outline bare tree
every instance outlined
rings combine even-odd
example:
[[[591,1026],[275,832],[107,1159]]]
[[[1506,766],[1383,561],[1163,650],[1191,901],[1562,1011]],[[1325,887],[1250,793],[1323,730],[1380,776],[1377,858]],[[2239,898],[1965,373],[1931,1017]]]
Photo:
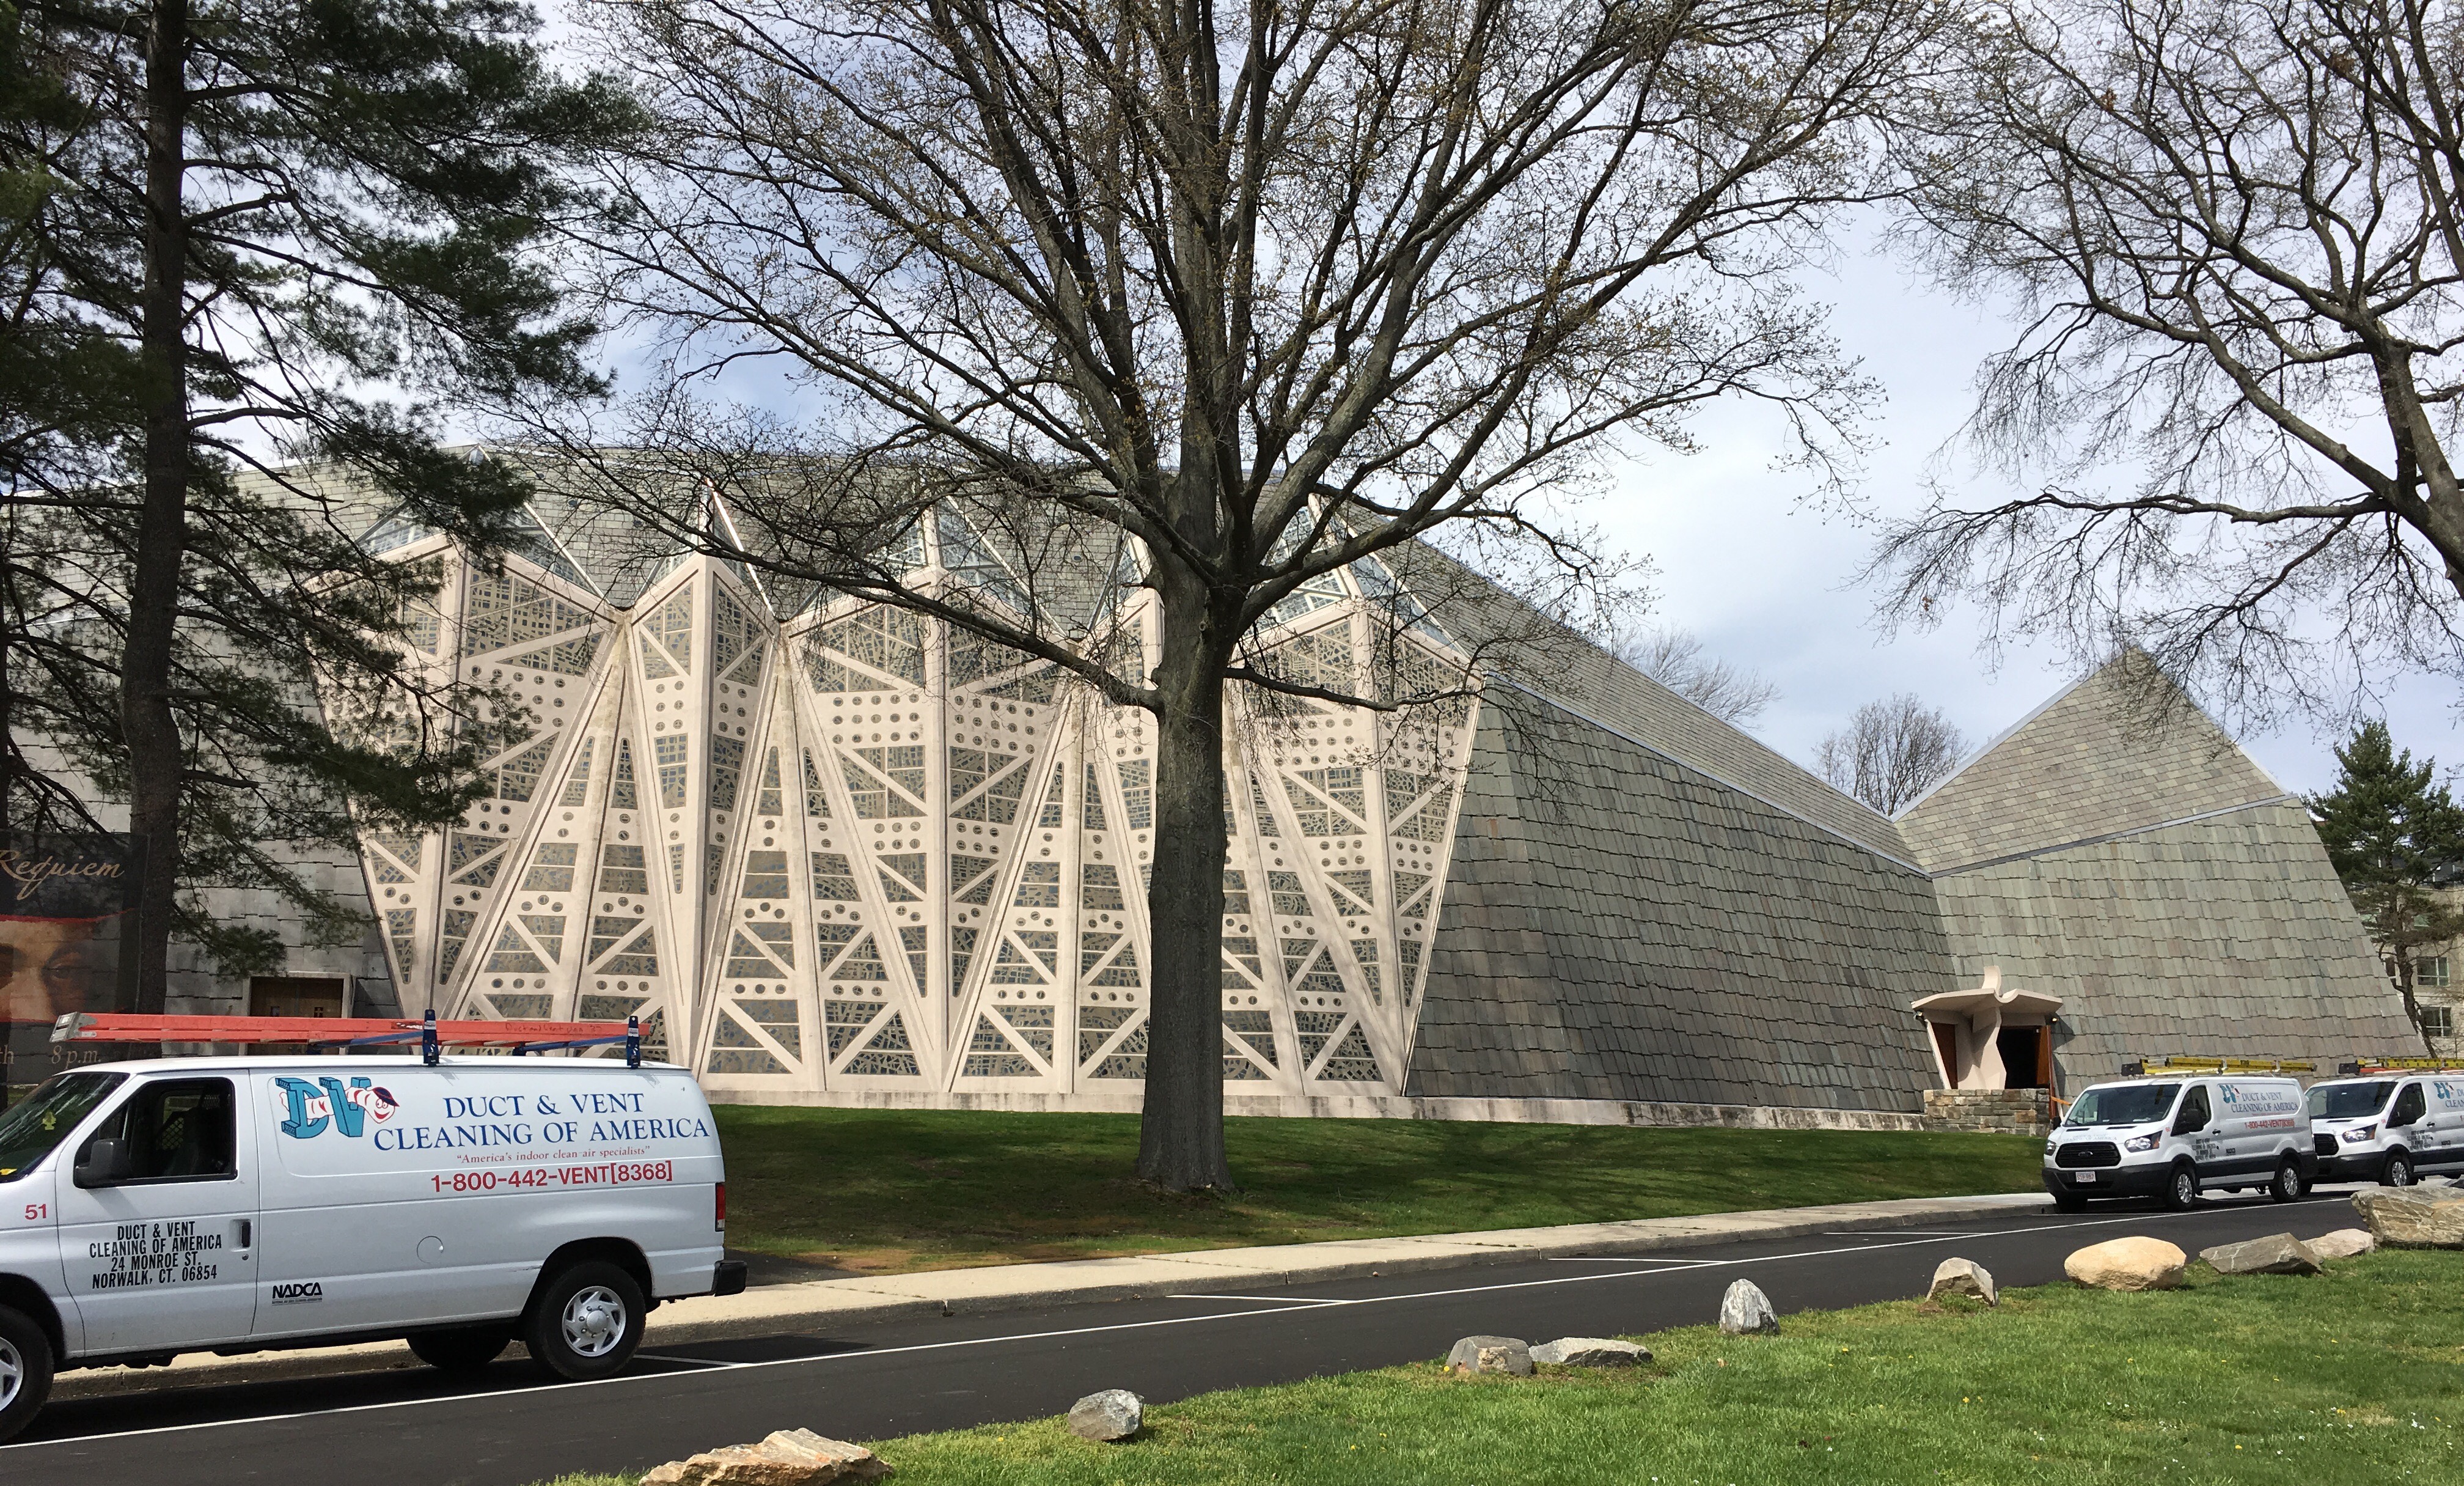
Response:
[[[1610,644],[1611,653],[1626,664],[1645,674],[1702,709],[1731,724],[1742,725],[1757,718],[1778,696],[1776,685],[1759,675],[1706,654],[1700,637],[1671,625],[1620,632]]]
[[[917,612],[1060,668],[1155,728],[1154,945],[1141,1175],[1174,1190],[1228,1186],[1221,1125],[1220,985],[1226,678],[1300,700],[1389,709],[1464,685],[1274,661],[1268,633],[1337,568],[1386,573],[1447,527],[1456,552],[1518,543],[1538,567],[1579,577],[1595,564],[1558,513],[1611,431],[1679,442],[1689,409],[1734,394],[1780,405],[1816,463],[1833,457],[1865,389],[1785,279],[1831,208],[1872,191],[1876,121],[1942,29],[1934,0],[1676,4],[1543,0],[1222,6],[1212,0],[605,0],[586,12],[662,125],[614,188],[630,213],[610,239],[613,298],[666,332],[676,382],[765,364],[809,384],[827,406],[809,425],[773,424],[747,489],[787,490],[787,469],[847,471],[825,488],[737,503],[728,521],[672,528],[756,569]],[[1030,552],[1064,529],[1110,531],[1126,590],[1146,589],[1141,650],[1101,640],[1101,594],[1065,612],[960,580],[911,587],[881,545],[954,501]],[[699,418],[680,392],[638,444]]]
[[[2463,99],[2456,75],[2464,11],[2428,0],[2059,0],[1994,8],[1957,86],[1926,94],[1906,239],[1949,286],[2021,306],[2021,335],[1984,366],[1969,439],[1989,466],[2032,493],[1970,509],[1949,500],[1890,533],[1874,566],[1891,576],[1890,610],[1925,623],[1960,591],[1987,602],[1989,642],[2014,632],[2061,636],[2086,660],[2133,642],[2232,712],[2341,711],[2398,663],[2458,671],[2457,588],[2464,586],[2464,495],[2449,448],[2464,407]]]
[[[1815,768],[1830,784],[1886,815],[1894,814],[1950,773],[1967,748],[1963,736],[1940,710],[1925,706],[1915,696],[1903,693],[1859,707],[1846,727],[1826,736],[1817,747]]]

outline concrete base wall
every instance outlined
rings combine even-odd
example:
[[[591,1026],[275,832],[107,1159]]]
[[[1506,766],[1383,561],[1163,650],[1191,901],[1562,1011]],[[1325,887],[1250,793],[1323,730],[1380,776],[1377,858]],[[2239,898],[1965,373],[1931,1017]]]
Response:
[[[1395,1097],[1391,1096],[1226,1096],[1225,1114],[1238,1117],[1428,1120],[1663,1127],[1719,1127],[1776,1129],[1917,1130],[1930,1127],[1919,1114],[1832,1109],[1608,1100]],[[1100,1112],[1136,1114],[1142,1106],[1139,1094],[1128,1090],[1067,1095],[859,1091],[778,1095],[712,1090],[712,1102],[880,1109],[960,1109],[1021,1113]]]
[[[2043,1089],[1968,1089],[1947,1090],[1925,1090],[1923,1126],[1927,1129],[2045,1135],[2053,1125],[2050,1092]]]

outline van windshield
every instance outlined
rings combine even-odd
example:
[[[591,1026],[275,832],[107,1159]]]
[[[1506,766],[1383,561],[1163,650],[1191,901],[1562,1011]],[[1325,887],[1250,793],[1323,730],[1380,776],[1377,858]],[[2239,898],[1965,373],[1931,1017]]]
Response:
[[[63,1140],[128,1076],[122,1074],[82,1072],[60,1075],[47,1081],[22,1101],[0,1113],[0,1183],[13,1181],[36,1164]]]
[[[2361,1118],[2377,1113],[2384,1105],[2394,1086],[2392,1079],[2374,1081],[2316,1086],[2308,1092],[2309,1116],[2314,1120]]]
[[[2073,1107],[2065,1122],[2072,1126],[2142,1124],[2163,1120],[2170,1110],[2181,1084],[2162,1083],[2095,1087],[2082,1094]]]

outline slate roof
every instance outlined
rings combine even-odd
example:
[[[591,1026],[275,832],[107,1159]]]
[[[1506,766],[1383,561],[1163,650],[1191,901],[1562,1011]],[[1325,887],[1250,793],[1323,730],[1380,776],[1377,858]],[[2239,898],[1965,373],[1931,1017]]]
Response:
[[[2000,965],[2004,984],[2064,997],[2056,1054],[2067,1087],[2116,1075],[2124,1059],[2169,1053],[2311,1058],[2327,1070],[2358,1051],[2406,1045],[2415,1039],[2303,808],[2187,701],[2167,710],[2160,724],[2131,707],[2140,657],[2126,655],[2056,697],[1900,815],[1901,830],[1933,877],[1961,984],[1974,985],[1986,965]]]
[[[1661,1100],[1912,1111],[1935,1077],[1910,999],[1952,987],[1947,945],[1926,878],[1695,768],[1570,715],[1484,709],[1405,1088],[1412,1095]]]

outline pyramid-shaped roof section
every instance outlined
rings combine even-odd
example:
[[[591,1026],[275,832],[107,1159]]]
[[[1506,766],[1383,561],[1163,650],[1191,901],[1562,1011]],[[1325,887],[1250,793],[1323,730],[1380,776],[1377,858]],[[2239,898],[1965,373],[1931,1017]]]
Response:
[[[1895,823],[1755,739],[1535,611],[1531,606],[1471,569],[1422,543],[1387,554],[1396,577],[1433,619],[1478,658],[1495,685],[1509,686],[1903,867],[1916,864]]]
[[[1897,816],[1901,832],[1925,868],[1937,875],[2128,833],[2287,797],[2287,792],[2140,653],[2133,650],[2062,691],[1993,740]]]

